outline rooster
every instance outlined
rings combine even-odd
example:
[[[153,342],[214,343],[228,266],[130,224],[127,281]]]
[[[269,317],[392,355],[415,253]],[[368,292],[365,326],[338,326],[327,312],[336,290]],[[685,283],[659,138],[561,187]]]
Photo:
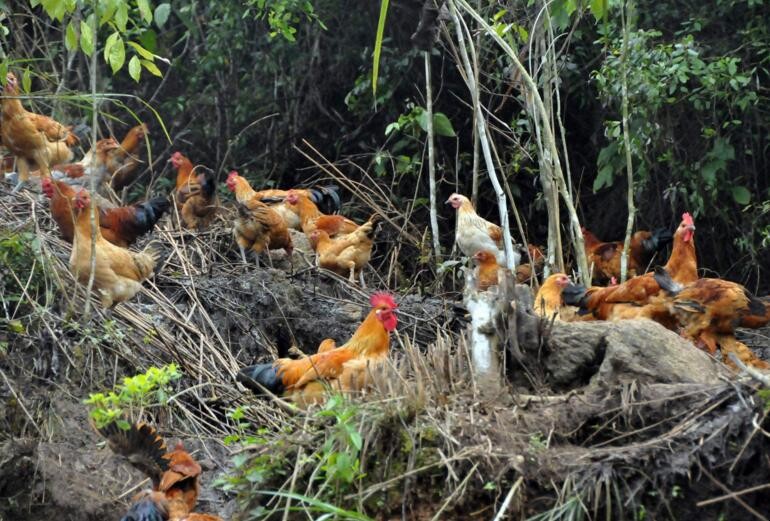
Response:
[[[765,304],[740,284],[720,279],[710,278],[702,278],[685,285],[675,282],[665,268],[657,267],[653,278],[671,298],[666,301],[669,312],[676,318],[684,336],[692,340],[696,345],[705,349],[712,355],[716,352],[718,334],[733,335],[736,327],[746,320],[765,318],[766,312]]]
[[[259,254],[267,250],[269,259],[269,250],[284,249],[291,262],[293,247],[292,240],[285,222],[278,213],[255,197],[255,192],[251,187],[246,179],[239,175],[237,171],[231,171],[226,181],[227,188],[235,195],[239,216],[236,220],[233,229],[233,233],[241,254],[242,260],[246,264],[246,250],[253,250],[257,255],[256,262],[259,267]]]
[[[110,243],[103,237],[99,227],[100,216],[97,211],[95,238],[96,259],[93,287],[101,295],[101,302],[104,307],[110,307],[117,303],[131,299],[141,288],[141,282],[151,276],[157,260],[155,253],[149,250],[136,253]],[[74,202],[75,212],[75,230],[71,256],[69,262],[70,271],[80,283],[87,285],[91,271],[91,253],[92,252],[90,198],[86,192],[81,191],[76,194]]]
[[[288,228],[297,230],[301,230],[301,223],[299,215],[298,207],[290,205],[286,199],[290,191],[277,189],[267,189],[255,192],[255,197],[275,210],[284,220]],[[339,187],[335,185],[328,185],[326,186],[318,186],[306,189],[299,189],[295,188],[290,190],[300,195],[305,195],[322,211],[327,214],[332,214],[340,210],[341,203],[340,198],[338,193]]]
[[[78,138],[68,128],[49,117],[25,110],[19,98],[19,87],[17,77],[9,71],[6,77],[6,84],[1,102],[2,106],[2,116],[0,120],[0,135],[3,145],[17,158],[18,182],[13,191],[18,191],[29,178],[32,165],[36,165],[41,171],[44,178],[50,175],[50,165],[70,161],[74,158],[71,147],[78,143]]]
[[[613,317],[613,313],[626,312],[628,306],[644,306],[660,293],[661,288],[652,273],[634,277],[619,285],[604,288],[598,287],[586,288],[581,285],[571,284],[563,290],[563,296],[566,303],[581,307],[581,314],[592,313],[596,319],[604,320],[629,317]],[[685,213],[674,235],[672,252],[665,267],[673,280],[681,284],[687,284],[697,280],[697,261],[694,240],[695,225],[690,214]]]
[[[349,234],[332,239],[325,230],[317,229],[309,235],[310,244],[317,253],[319,266],[344,276],[348,276],[350,282],[354,282],[357,272],[362,287],[365,287],[362,268],[370,261],[377,217],[375,213],[368,221],[357,228]]]
[[[138,167],[141,162],[138,156],[140,144],[145,142],[145,137],[148,133],[148,129],[146,124],[143,123],[130,129],[124,138],[119,147],[110,152],[107,162],[107,167],[108,171],[111,176],[111,186],[117,193],[135,180]]]
[[[505,254],[503,248],[503,235],[502,230],[499,226],[484,219],[478,215],[469,199],[461,194],[453,193],[446,202],[457,210],[457,217],[455,243],[462,253],[467,257],[471,257],[479,251],[489,251],[494,253],[498,264],[505,265]],[[518,266],[520,259],[520,254],[514,252],[514,264]]]
[[[177,171],[175,194],[176,207],[180,214],[182,222],[186,228],[200,230],[208,226],[215,216],[218,205],[216,194],[216,185],[214,179],[214,174],[210,172],[201,174],[196,173],[191,161],[179,152],[174,152],[169,161]]]
[[[117,208],[105,208],[99,210],[100,228],[102,236],[111,243],[123,247],[127,247],[135,243],[138,238],[151,230],[169,207],[170,203],[166,197],[157,197],[145,202]],[[50,205],[52,217],[57,224],[65,241],[72,243],[74,236],[74,223],[72,203],[78,191],[71,186],[61,181],[44,178],[42,182],[42,191],[51,201]]]
[[[586,253],[589,263],[593,265],[593,271],[592,275],[601,281],[608,281],[613,277],[620,278],[622,252],[624,245],[623,241],[611,242],[602,242],[591,232],[584,227],[582,230]],[[672,233],[667,228],[660,228],[653,232],[645,231],[637,231],[632,235],[629,248],[628,263],[628,272],[629,278],[644,273],[655,254],[663,250],[673,239]]]
[[[121,521],[223,521],[218,516],[194,513],[200,491],[200,477],[202,469],[180,442],[173,451],[167,451],[166,444],[154,428],[146,424],[133,424],[126,430],[119,428],[115,422],[99,429],[100,434],[106,438],[112,451],[128,459],[131,464],[151,479],[152,490],[142,492],[135,497],[132,505]]]
[[[370,297],[371,311],[353,335],[344,345],[337,347],[327,343],[324,350],[310,356],[295,360],[289,359],[279,359],[272,363],[260,364],[244,368],[238,373],[237,380],[256,392],[261,392],[261,386],[273,393],[282,395],[296,401],[301,406],[322,402],[326,392],[326,386],[345,392],[364,390],[368,383],[368,372],[371,367],[381,365],[387,360],[390,344],[389,333],[397,328],[397,305],[392,295],[385,293],[375,293]]]
[[[326,231],[330,237],[347,234],[353,232],[359,225],[352,221],[340,215],[328,215],[321,213],[317,206],[313,203],[309,195],[295,190],[289,190],[285,200],[289,207],[296,209],[300,222],[300,229],[308,236],[317,229],[321,229]]]

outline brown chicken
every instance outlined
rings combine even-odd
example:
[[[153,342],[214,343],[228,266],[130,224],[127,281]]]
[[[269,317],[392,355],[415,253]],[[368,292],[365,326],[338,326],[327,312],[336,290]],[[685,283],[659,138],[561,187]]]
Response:
[[[135,243],[138,238],[151,230],[169,207],[170,203],[166,197],[156,197],[145,202],[123,207],[99,209],[100,230],[103,237],[109,242],[118,246],[127,247]],[[42,182],[42,191],[51,201],[50,207],[52,216],[59,227],[64,240],[71,243],[74,237],[74,215],[72,202],[79,191],[86,189],[75,188],[61,181],[44,178]]]
[[[624,245],[623,241],[607,242],[602,242],[591,232],[584,227],[582,229],[586,254],[589,264],[593,266],[592,276],[601,282],[606,282],[614,278],[621,279],[621,258]],[[665,248],[672,239],[672,233],[664,227],[653,232],[645,231],[638,231],[632,235],[629,247],[628,266],[628,276],[632,277],[645,272],[654,255]]]
[[[341,215],[326,215],[320,212],[317,206],[312,201],[308,194],[293,190],[289,190],[286,199],[286,203],[291,207],[296,208],[300,223],[300,229],[308,236],[317,229],[321,229],[327,232],[330,237],[352,233],[359,225]]]
[[[485,291],[491,287],[498,285],[498,271],[500,267],[497,263],[494,253],[487,251],[479,251],[472,257],[477,267],[476,272],[476,277],[477,289],[481,291]]]
[[[9,72],[6,77],[7,81],[2,99],[2,116],[0,120],[0,135],[3,145],[17,158],[18,183],[14,189],[15,192],[28,180],[33,167],[39,168],[44,177],[50,175],[50,165],[70,161],[74,158],[71,148],[78,142],[77,137],[65,126],[48,117],[25,110],[19,98],[19,84],[14,74]]]
[[[195,172],[195,168],[190,160],[179,152],[174,152],[169,161],[177,171],[175,191],[175,198],[177,210],[180,214],[183,225],[189,229],[201,230],[207,227],[215,217],[218,207],[218,200],[216,194],[216,186],[213,172],[199,174]]]
[[[580,307],[581,313],[590,312],[598,319],[607,320],[621,317],[613,317],[613,313],[628,313],[628,306],[643,306],[650,303],[651,298],[659,294],[661,289],[652,272],[634,277],[619,285],[604,288],[600,287],[587,288],[576,284],[571,284],[563,290],[563,297],[566,303]],[[697,281],[697,263],[694,240],[695,225],[689,213],[685,213],[674,235],[674,243],[671,255],[665,267],[675,282],[686,284]]]
[[[151,275],[156,263],[156,254],[148,249],[140,253],[136,253],[115,245],[104,239],[99,228],[99,216],[97,211],[96,220],[96,262],[93,287],[100,295],[102,306],[108,307],[132,298],[141,288],[141,282]],[[88,194],[81,190],[74,198],[75,230],[71,256],[69,263],[70,271],[81,284],[87,285],[91,271],[91,252],[92,244],[91,237],[90,206],[91,202]]]
[[[132,424],[127,431],[119,428],[116,423],[112,423],[98,430],[107,440],[112,451],[127,458],[131,464],[150,478],[153,489],[139,493],[123,520],[154,521],[222,521],[219,517],[206,514],[193,514],[200,491],[200,483],[201,467],[179,442],[173,451],[167,451],[165,442],[151,426],[144,424]]]
[[[547,319],[563,320],[565,317],[561,315],[565,312],[565,308],[562,296],[562,290],[570,284],[570,279],[566,274],[560,273],[555,273],[546,278],[536,295],[534,301],[534,312],[538,315]],[[574,312],[569,312],[569,316],[574,315]]]
[[[277,212],[259,200],[246,179],[241,176],[235,171],[231,171],[227,179],[226,184],[229,190],[234,193],[239,216],[235,221],[233,229],[234,236],[239,248],[243,262],[247,264],[246,251],[250,250],[256,252],[256,262],[259,267],[259,254],[264,251],[268,251],[268,258],[272,266],[272,261],[269,256],[269,250],[284,249],[290,262],[292,258],[293,246],[292,240],[285,222]]]
[[[111,177],[111,186],[117,193],[135,180],[139,165],[142,161],[139,159],[140,145],[145,142],[145,137],[148,133],[148,129],[146,124],[143,123],[130,129],[120,144],[120,147],[115,149],[110,152],[107,162],[107,170]]]
[[[119,147],[119,143],[112,138],[107,138],[97,141],[95,146],[91,148],[84,158],[78,162],[63,164],[56,164],[52,166],[51,177],[74,186],[90,187],[93,176],[97,189],[101,188],[108,175],[107,161],[110,153]]]
[[[283,358],[271,363],[254,365],[241,370],[236,378],[243,384],[258,393],[262,392],[261,386],[274,393],[289,397],[303,406],[323,401],[328,388],[346,392],[360,391],[366,387],[369,380],[368,376],[370,369],[386,362],[389,352],[390,340],[389,333],[397,328],[397,305],[392,295],[385,293],[375,293],[370,297],[371,311],[353,335],[344,345],[337,348],[331,339],[324,340],[315,355],[295,360]]]
[[[653,277],[671,298],[666,301],[670,314],[675,317],[683,335],[693,341],[697,346],[706,349],[711,355],[716,352],[718,335],[733,335],[736,328],[748,317],[764,318],[766,311],[765,304],[740,284],[720,279],[702,278],[685,285],[677,283],[664,268],[657,268]]]
[[[365,223],[349,234],[332,239],[326,231],[318,229],[311,233],[309,237],[311,245],[318,254],[318,262],[320,267],[330,270],[343,276],[347,275],[350,282],[354,282],[356,273],[358,274],[361,286],[365,287],[362,269],[369,262],[373,246],[373,239],[375,232],[375,225],[377,218],[376,213]]]
[[[284,220],[288,228],[297,230],[301,230],[301,223],[299,215],[299,208],[295,205],[290,205],[286,199],[290,190],[272,189],[264,189],[266,190],[256,191],[254,197],[258,199],[269,206],[279,214]],[[338,194],[339,187],[335,185],[328,185],[326,186],[318,186],[306,189],[290,189],[298,194],[307,196],[313,203],[321,207],[325,212],[330,214],[340,210],[340,198]]]
[[[544,248],[539,247],[528,243],[527,248],[529,254],[528,257],[522,257],[522,260],[531,260],[532,263],[528,262],[523,263],[516,266],[515,272],[517,283],[524,284],[537,279],[535,278],[542,273],[542,270],[545,263],[545,257],[543,253]]]

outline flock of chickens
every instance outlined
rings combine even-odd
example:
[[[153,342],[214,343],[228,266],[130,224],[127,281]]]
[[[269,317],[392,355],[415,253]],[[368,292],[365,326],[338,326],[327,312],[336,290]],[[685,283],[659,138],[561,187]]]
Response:
[[[154,271],[158,256],[151,246],[139,253],[127,249],[152,229],[165,213],[173,211],[184,228],[195,230],[207,228],[220,209],[214,172],[196,166],[179,151],[168,159],[177,173],[173,195],[121,207],[114,206],[108,194],[129,186],[137,177],[141,144],[148,131],[144,124],[131,129],[121,143],[113,138],[99,140],[80,161],[73,163],[73,147],[79,140],[71,129],[45,116],[26,111],[20,100],[16,77],[9,72],[2,100],[1,139],[18,173],[16,191],[33,177],[39,175],[43,194],[50,199],[50,210],[64,240],[73,243],[69,266],[75,277],[84,285],[90,281],[94,247],[93,287],[106,307],[132,298]],[[746,363],[765,368],[769,366],[734,338],[735,327],[760,327],[770,322],[770,302],[762,301],[738,284],[720,279],[698,278],[692,217],[685,213],[676,231],[637,232],[632,239],[628,261],[630,280],[618,285],[622,243],[604,243],[584,229],[585,246],[595,279],[611,283],[607,287],[584,287],[573,283],[565,273],[549,275],[535,295],[535,311],[547,318],[561,320],[614,320],[645,318],[659,322],[712,353],[736,352]],[[233,193],[237,212],[232,231],[244,264],[252,251],[258,264],[261,255],[282,249],[291,263],[293,247],[291,228],[303,232],[317,255],[318,265],[364,285],[361,271],[370,260],[377,215],[361,224],[318,207],[339,208],[339,197],[332,188],[255,191],[235,170],[227,176],[226,187]],[[242,369],[237,380],[259,393],[268,391],[290,399],[301,406],[322,402],[330,386],[345,392],[366,388],[370,370],[388,359],[391,332],[397,327],[397,305],[392,295],[377,292],[370,299],[371,311],[350,339],[338,348],[333,338],[322,341],[315,354],[298,359],[283,359]],[[194,513],[199,487],[200,467],[182,447],[166,453],[165,444],[148,425],[133,425],[127,432],[113,427],[102,430],[114,451],[124,455],[153,480],[153,490],[137,498],[124,520],[214,521],[219,517]],[[446,201],[457,211],[456,246],[476,263],[475,278],[478,290],[485,291],[498,284],[505,261],[500,227],[480,217],[467,197],[455,193]],[[518,282],[536,281],[545,261],[541,248],[531,245],[517,253],[515,276]],[[655,256],[673,241],[672,252],[664,267],[645,274]],[[97,186],[93,195],[86,188]],[[525,253],[528,263],[519,263]]]
[[[686,212],[673,235],[663,228],[654,232],[640,231],[634,234],[631,241],[628,262],[630,278],[622,284],[615,282],[620,276],[620,260],[623,248],[623,242],[601,243],[590,231],[583,229],[586,252],[595,278],[611,282],[607,287],[595,286],[588,288],[572,282],[565,273],[555,273],[546,278],[535,297],[535,312],[548,319],[568,321],[646,319],[652,320],[678,333],[712,355],[720,348],[725,364],[734,365],[728,354],[733,353],[742,363],[763,369],[770,369],[770,364],[758,358],[747,346],[735,338],[736,327],[759,328],[770,323],[770,299],[761,300],[739,283],[716,278],[699,278],[694,237],[695,227],[692,216]],[[456,243],[464,254],[472,257],[476,263],[475,278],[478,290],[484,291],[497,284],[504,253],[501,246],[502,236],[500,228],[477,215],[469,199],[454,193],[448,202],[458,209]],[[544,262],[540,248],[528,245],[529,255],[534,265],[520,264],[515,274],[518,282],[526,281]],[[672,252],[664,266],[657,266],[653,272],[644,273],[656,254],[673,241]]]

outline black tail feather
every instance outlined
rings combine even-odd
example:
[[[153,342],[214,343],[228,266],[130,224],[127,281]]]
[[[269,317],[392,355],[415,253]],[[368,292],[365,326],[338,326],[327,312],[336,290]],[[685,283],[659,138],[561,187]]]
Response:
[[[261,390],[257,383],[271,392],[275,394],[281,394],[284,390],[284,386],[282,380],[278,375],[273,363],[267,363],[265,364],[259,364],[243,368],[239,372],[236,379],[246,387],[259,394],[263,392]]]
[[[139,228],[139,235],[146,233],[151,230],[164,214],[170,207],[170,202],[167,197],[157,197],[135,205],[136,209],[136,222]]]
[[[683,288],[683,286],[675,282],[665,268],[661,266],[656,266],[654,270],[654,278],[660,287],[670,295],[677,295]]]
[[[341,208],[341,200],[339,194],[339,186],[335,185],[328,185],[324,186],[314,187],[309,189],[311,199],[318,207],[320,211],[326,214],[331,214],[339,212]]]
[[[126,514],[122,517],[120,521],[164,521],[168,519],[168,513],[165,511],[149,498],[145,498],[136,502],[131,506]]]
[[[744,288],[744,292],[749,301],[749,309],[750,315],[762,317],[766,316],[767,310],[766,306],[763,301],[748,290]]]
[[[110,447],[113,452],[124,457],[135,467],[151,479],[156,487],[160,481],[161,474],[169,468],[169,461],[164,457],[167,452],[165,441],[152,426],[145,424],[131,424],[128,430],[120,428],[116,421],[97,430],[107,440]]]
[[[663,250],[667,245],[673,241],[673,232],[667,228],[659,228],[654,230],[650,238],[643,241],[642,244],[645,251],[651,254]]]
[[[571,283],[562,290],[562,297],[566,305],[578,306],[582,308],[585,307],[585,298],[587,294],[587,288],[579,284]]]
[[[201,193],[207,197],[211,197],[215,193],[216,187],[216,177],[214,171],[207,171],[199,175],[198,180],[200,184],[201,188]]]

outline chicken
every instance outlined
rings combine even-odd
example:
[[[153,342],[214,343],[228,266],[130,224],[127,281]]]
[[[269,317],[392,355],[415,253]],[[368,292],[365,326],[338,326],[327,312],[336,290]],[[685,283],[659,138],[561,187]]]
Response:
[[[362,287],[365,287],[362,269],[370,260],[373,244],[373,237],[375,233],[376,214],[350,234],[332,239],[325,230],[317,229],[309,236],[310,243],[318,255],[318,262],[319,266],[344,276],[348,275],[350,283],[355,281],[355,273],[357,273]]]
[[[93,287],[100,294],[102,306],[108,307],[131,298],[141,289],[141,282],[151,276],[157,260],[155,253],[148,249],[140,253],[136,253],[110,243],[102,236],[99,226],[99,216],[97,211],[96,220],[95,254],[96,260]],[[75,230],[72,251],[69,262],[70,271],[80,283],[87,285],[91,271],[91,227],[90,196],[84,191],[79,191],[74,198],[75,218]]]
[[[720,348],[723,361],[727,366],[737,370],[738,368],[729,356],[731,352],[744,364],[762,370],[766,370],[770,369],[770,363],[761,359],[746,345],[735,338],[734,335],[726,334],[716,336],[716,341]]]
[[[284,249],[291,263],[293,248],[292,240],[285,222],[278,213],[255,197],[255,192],[251,187],[246,179],[239,175],[237,171],[231,171],[227,179],[226,184],[229,190],[234,193],[239,214],[234,224],[233,233],[239,248],[243,262],[246,263],[246,250],[253,250],[257,255],[256,262],[259,267],[259,254],[266,250],[269,254],[269,250]]]
[[[120,146],[113,138],[108,138],[97,141],[95,146],[93,146],[82,160],[78,162],[65,164],[55,164],[52,168],[51,177],[71,185],[77,186],[90,187],[92,178],[95,177],[95,184],[99,189],[107,178],[108,172],[107,162],[110,153]]]
[[[109,242],[118,246],[127,247],[133,244],[141,236],[149,232],[170,206],[168,199],[164,197],[158,197],[145,202],[118,208],[105,208],[99,210],[100,230],[103,237]],[[51,201],[50,205],[52,217],[57,224],[65,241],[72,243],[74,235],[74,219],[72,202],[76,195],[81,189],[77,189],[61,181],[44,178],[42,182],[42,191]]]
[[[502,229],[497,225],[490,222],[479,216],[468,198],[460,194],[453,193],[446,202],[457,210],[457,215],[455,243],[460,250],[465,256],[471,257],[481,250],[494,252],[498,265],[506,265],[502,241],[503,237]],[[514,264],[518,266],[520,259],[520,254],[514,252]]]
[[[268,189],[255,192],[254,197],[269,205],[273,209],[283,218],[288,228],[297,230],[301,230],[301,223],[299,215],[299,208],[295,205],[291,205],[285,200],[290,191],[277,189]],[[339,187],[335,185],[329,185],[327,186],[320,186],[307,189],[291,189],[298,194],[307,196],[311,202],[321,207],[325,213],[332,214],[340,209]]]
[[[180,214],[183,225],[189,229],[201,230],[208,226],[216,215],[218,204],[214,174],[210,172],[197,174],[190,160],[179,152],[175,152],[169,160],[177,170],[175,193],[176,207]]]
[[[290,208],[296,208],[300,223],[300,229],[308,236],[317,229],[325,230],[331,238],[332,236],[348,234],[354,231],[359,225],[352,221],[340,215],[326,215],[322,213],[307,194],[293,190],[289,190],[285,200]]]
[[[0,120],[0,137],[4,146],[17,157],[17,167],[19,172],[18,183],[14,189],[14,193],[28,180],[33,165],[40,169],[44,177],[50,175],[50,165],[70,161],[74,158],[71,148],[78,142],[77,137],[65,126],[48,117],[25,110],[19,98],[19,88],[18,81],[13,73],[9,72],[6,77],[6,84],[1,102],[2,106],[2,116]]]
[[[609,242],[601,242],[592,232],[582,227],[586,254],[589,264],[593,265],[592,277],[604,282],[614,277],[619,279],[621,275],[621,258],[624,245],[623,241]],[[649,264],[656,253],[663,250],[673,239],[671,232],[665,228],[660,228],[653,232],[645,231],[637,231],[632,235],[629,247],[628,264],[628,276],[632,277],[645,272]]]
[[[515,270],[516,280],[518,284],[525,284],[536,278],[536,276],[542,274],[542,269],[545,263],[545,257],[542,252],[544,248],[539,247],[528,243],[527,248],[529,254],[526,259],[531,259],[532,265],[528,262],[517,265]]]
[[[322,402],[325,396],[327,387],[344,392],[362,391],[368,384],[369,370],[385,362],[388,356],[390,344],[389,333],[397,328],[397,305],[392,295],[385,293],[375,293],[370,297],[371,311],[350,339],[340,347],[330,347],[311,356],[295,360],[289,359],[279,359],[271,363],[259,364],[242,369],[237,376],[238,381],[256,392],[261,392],[261,386],[273,393],[289,397],[301,406]]]
[[[173,451],[168,452],[164,441],[154,428],[146,424],[133,424],[126,430],[119,428],[115,422],[99,429],[100,434],[106,438],[113,453],[126,457],[131,464],[151,479],[152,488],[135,496],[133,503],[123,520],[152,521],[208,521],[222,521],[220,517],[193,513],[200,493],[200,483],[201,467],[179,442]]]
[[[667,302],[668,310],[676,319],[684,336],[692,340],[697,346],[705,349],[712,354],[716,352],[718,334],[733,335],[736,327],[747,317],[763,318],[766,313],[765,304],[740,284],[720,279],[710,278],[703,278],[685,285],[677,283],[665,269],[657,267],[654,276],[655,280],[671,298]]]
[[[586,288],[580,285],[572,284],[563,289],[563,298],[567,304],[579,306],[582,313],[591,312],[595,318],[602,320],[610,320],[614,318],[628,318],[628,305],[643,306],[651,302],[651,298],[659,294],[661,289],[652,272],[634,277],[619,285],[604,288],[598,287]],[[695,225],[689,213],[685,213],[674,235],[672,253],[665,267],[673,280],[681,284],[687,284],[697,280],[697,261],[694,240]],[[624,315],[619,317],[618,312]]]
[[[472,257],[477,266],[475,277],[478,291],[485,291],[491,287],[498,285],[498,271],[500,267],[497,263],[494,253],[489,251],[479,251]]]
[[[563,289],[570,284],[570,279],[566,274],[560,273],[555,273],[546,278],[536,295],[534,301],[534,313],[549,320],[555,317],[557,321],[562,319],[562,312],[564,305],[562,294]]]
[[[140,144],[144,143],[145,137],[148,133],[148,129],[146,124],[143,123],[130,129],[120,144],[120,147],[113,150],[109,153],[107,164],[107,169],[111,177],[111,186],[117,193],[135,180],[138,167],[141,162],[138,156]]]
[[[740,327],[749,328],[760,328],[770,323],[770,299],[767,297],[763,297],[758,299],[764,304],[765,310],[763,315],[752,315],[743,317],[740,323]]]

